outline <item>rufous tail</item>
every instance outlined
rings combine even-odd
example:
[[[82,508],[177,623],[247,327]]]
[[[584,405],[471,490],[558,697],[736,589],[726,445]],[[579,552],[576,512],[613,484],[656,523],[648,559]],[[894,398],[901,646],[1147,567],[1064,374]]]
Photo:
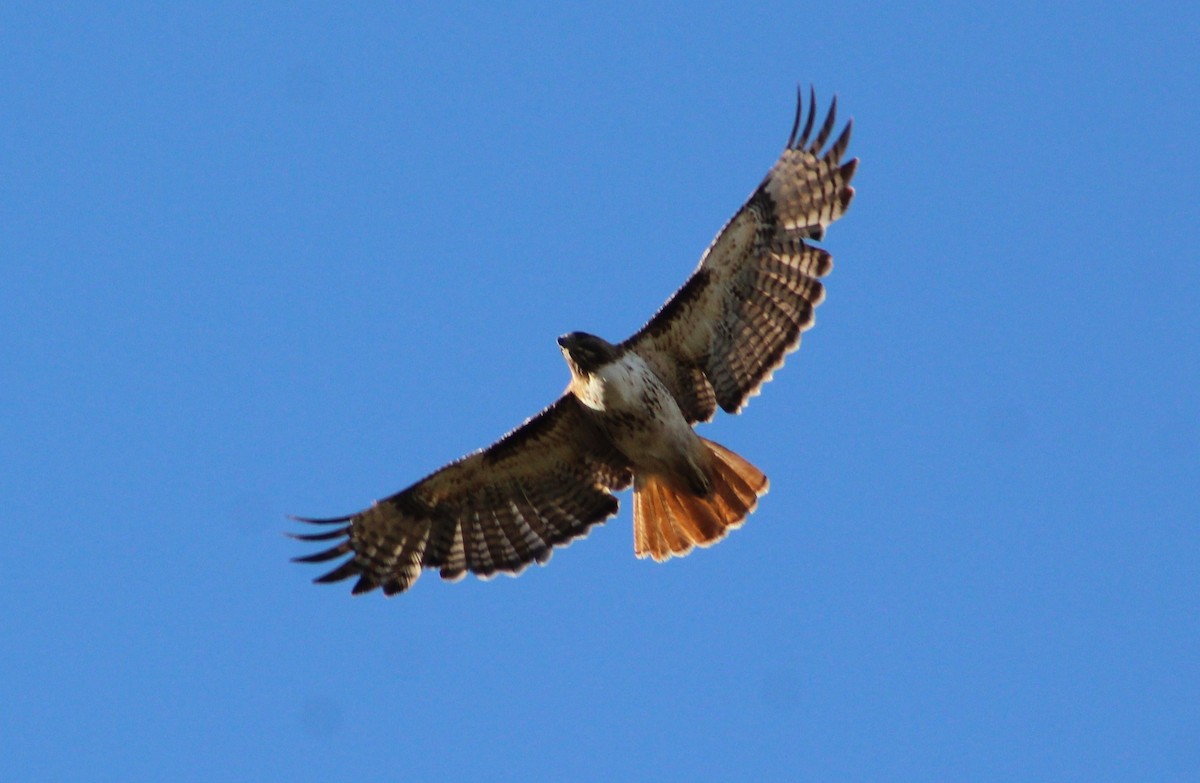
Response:
[[[765,475],[742,457],[714,442],[701,438],[709,453],[711,489],[707,497],[699,497],[684,489],[678,489],[661,476],[637,476],[633,500],[634,540],[635,553],[638,558],[650,557],[659,562],[674,556],[685,556],[696,546],[707,547],[723,538],[731,530],[741,526],[745,519],[756,507],[758,497],[767,492],[769,483]]]

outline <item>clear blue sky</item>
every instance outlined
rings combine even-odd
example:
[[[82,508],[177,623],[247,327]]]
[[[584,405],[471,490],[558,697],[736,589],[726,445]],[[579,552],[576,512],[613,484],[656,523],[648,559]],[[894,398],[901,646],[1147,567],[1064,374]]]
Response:
[[[1179,3],[848,4],[646,4],[592,14],[563,4],[418,4],[4,3],[0,20],[0,779],[46,781],[626,780],[1173,781],[1200,777],[1200,263],[1200,21]],[[705,246],[773,162],[790,130],[795,85],[810,82],[854,116],[858,199],[826,238],[836,262],[815,331],[749,409],[703,430],[763,467],[773,488],[747,525],[717,547],[662,566],[633,559],[628,511],[520,578],[443,584],[430,573],[397,600],[308,583],[320,571],[287,561],[309,549],[285,538],[286,516],[353,512],[500,435],[559,394],[567,377],[554,337],[578,328],[619,340],[639,326],[684,279]]]

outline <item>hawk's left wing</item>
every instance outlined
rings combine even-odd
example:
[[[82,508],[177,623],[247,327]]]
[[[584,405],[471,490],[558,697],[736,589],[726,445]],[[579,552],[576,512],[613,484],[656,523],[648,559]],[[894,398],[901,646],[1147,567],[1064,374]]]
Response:
[[[315,581],[330,582],[357,576],[354,594],[380,588],[391,596],[409,588],[424,568],[438,568],[443,578],[456,581],[469,571],[486,578],[498,572],[517,574],[532,562],[545,563],[554,549],[586,534],[591,526],[617,513],[618,502],[611,492],[625,488],[632,480],[628,461],[613,448],[575,397],[569,393],[493,445],[454,462],[404,490],[355,515],[329,519],[302,519],[298,521],[339,526],[328,533],[292,535],[303,541],[341,541],[329,549],[296,560],[300,562],[324,562],[348,554],[351,558]]]
[[[641,330],[622,344],[642,357],[670,389],[689,422],[710,420],[717,406],[736,413],[783,362],[785,355],[799,345],[800,333],[814,323],[814,309],[825,296],[820,278],[832,269],[831,255],[804,240],[822,240],[825,228],[845,212],[855,192],[849,184],[859,161],[840,162],[850,141],[850,122],[826,150],[835,122],[836,98],[815,137],[810,141],[815,115],[815,93],[802,131],[803,101],[799,100],[793,130],[785,150],[747,202],[721,230],[686,283]]]

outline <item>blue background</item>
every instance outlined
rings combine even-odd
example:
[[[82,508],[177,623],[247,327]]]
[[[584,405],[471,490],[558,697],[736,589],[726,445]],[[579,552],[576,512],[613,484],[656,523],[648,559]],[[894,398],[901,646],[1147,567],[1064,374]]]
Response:
[[[1197,336],[1200,25],[1196,10],[1170,3],[843,4],[632,4],[599,12],[565,4],[442,4],[4,3],[0,15],[0,778],[37,781],[422,780],[1195,780],[1200,773],[1200,340]],[[749,409],[702,430],[765,469],[773,488],[746,526],[717,547],[662,566],[633,559],[628,511],[520,578],[444,585],[431,573],[394,601],[308,583],[320,570],[286,562],[312,549],[284,539],[285,516],[352,512],[499,436],[561,393],[567,377],[554,337],[578,328],[621,340],[661,305],[776,157],[790,129],[795,86],[811,82],[855,118],[858,199],[826,238],[836,262],[815,331]]]

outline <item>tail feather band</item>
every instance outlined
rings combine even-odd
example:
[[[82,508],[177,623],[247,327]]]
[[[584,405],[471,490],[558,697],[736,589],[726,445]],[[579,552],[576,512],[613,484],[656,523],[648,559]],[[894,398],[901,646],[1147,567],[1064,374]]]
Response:
[[[757,505],[757,498],[767,492],[769,483],[765,475],[742,457],[712,441],[701,439],[708,450],[712,489],[707,497],[698,497],[685,490],[678,489],[661,476],[638,477],[634,495],[634,535],[635,553],[640,559],[648,556],[660,562],[674,556],[687,555],[695,546],[706,547],[725,537],[729,531],[740,526]]]

